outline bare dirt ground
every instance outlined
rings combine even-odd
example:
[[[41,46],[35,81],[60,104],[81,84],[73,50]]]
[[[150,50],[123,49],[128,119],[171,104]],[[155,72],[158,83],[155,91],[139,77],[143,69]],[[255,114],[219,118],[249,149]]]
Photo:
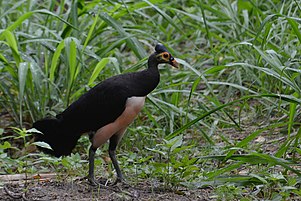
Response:
[[[158,188],[152,188],[150,184],[144,183],[134,186],[130,186],[126,184],[116,185],[118,186],[101,187],[103,186],[94,187],[90,186],[86,181],[77,180],[72,182],[65,182],[61,181],[59,182],[54,180],[52,181],[47,181],[41,182],[35,181],[28,183],[26,188],[23,182],[5,184],[3,188],[0,191],[0,200],[7,200],[11,201],[16,200],[38,200],[42,201],[55,200],[83,200],[81,201],[90,200],[156,200],[164,201],[171,200],[177,201],[202,200],[210,200],[210,188],[205,189],[193,190],[182,189],[174,192],[168,191]]]

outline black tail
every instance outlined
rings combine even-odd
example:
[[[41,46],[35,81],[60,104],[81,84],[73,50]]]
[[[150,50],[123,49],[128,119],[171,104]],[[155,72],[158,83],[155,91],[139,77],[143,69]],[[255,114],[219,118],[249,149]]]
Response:
[[[43,119],[38,121],[37,121],[33,124],[33,128],[35,128],[43,133],[44,134],[36,134],[35,139],[35,141],[40,141],[45,142],[50,145],[53,150],[48,149],[40,147],[37,147],[40,149],[44,152],[53,155],[57,157],[64,155],[69,155],[72,151],[72,150],[76,145],[77,142],[80,137],[80,134],[72,132],[72,128],[67,129],[62,126],[60,120],[56,119]]]

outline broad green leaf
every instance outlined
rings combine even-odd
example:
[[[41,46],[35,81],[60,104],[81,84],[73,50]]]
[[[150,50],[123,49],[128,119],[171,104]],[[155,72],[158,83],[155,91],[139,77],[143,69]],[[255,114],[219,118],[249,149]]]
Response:
[[[8,64],[8,60],[1,54],[0,55],[0,61],[2,61],[7,64]]]
[[[24,63],[20,63],[19,70],[18,70],[19,86],[19,92],[20,100],[22,100],[24,96],[24,93],[26,81],[29,67],[30,64],[26,62],[22,62]]]
[[[98,21],[98,16],[100,15],[95,15],[97,16],[93,17],[93,21],[94,20],[92,25],[89,30],[88,34],[86,38],[83,46],[83,50],[87,49],[86,48],[86,47],[90,41],[91,38],[94,30],[95,30],[96,25]]]
[[[269,182],[263,177],[252,173],[249,175],[255,178],[256,178],[262,182],[262,183],[266,184]]]
[[[293,172],[299,176],[301,176],[301,172],[298,170],[289,166],[290,162],[281,158],[275,157],[267,154],[255,152],[253,152],[252,155],[260,157],[266,160],[267,164],[268,162],[269,164],[275,166],[273,165],[278,165],[284,167],[284,168]]]
[[[291,130],[292,132],[292,127],[294,123],[294,121],[295,115],[297,111],[297,104],[295,103],[290,103],[289,110],[289,117],[288,132],[288,138],[290,138]]]
[[[166,145],[169,147],[171,152],[182,145],[183,141],[183,137],[184,136],[181,135],[177,136],[171,139],[167,140],[165,140]]]
[[[207,177],[211,179],[220,175],[224,173],[230,172],[231,171],[235,169],[237,169],[245,162],[237,162],[235,163],[222,168],[216,169],[215,170],[210,172],[206,174]]]
[[[38,142],[31,143],[35,145],[46,149],[53,150],[50,145],[44,142],[42,142],[38,141]]]
[[[20,65],[18,64],[22,61],[22,57],[21,59],[20,54],[18,48],[17,42],[14,35],[13,34],[13,33],[8,30],[4,30],[0,35],[0,40],[2,39],[1,37],[5,38],[9,47],[12,51],[13,56],[17,65],[18,66]]]
[[[155,149],[147,148],[146,146],[146,150],[148,150],[162,155],[166,155],[166,153],[162,151]]]
[[[50,69],[50,73],[49,78],[50,78],[50,82],[54,82],[55,75],[57,67],[59,60],[62,50],[65,46],[65,42],[64,40],[60,42],[55,51],[53,55],[53,56]]]
[[[65,41],[67,57],[68,57],[69,69],[69,87],[71,87],[72,83],[75,81],[76,77],[77,64],[76,57],[76,45],[75,41],[71,38],[67,38],[69,39]]]
[[[299,28],[299,24],[293,19],[288,17],[286,18],[289,23],[291,26],[293,30],[297,36],[299,41],[299,45],[301,42],[301,33]]]
[[[99,61],[94,69],[94,70],[89,80],[88,85],[91,86],[99,75],[99,74],[104,68],[110,60],[109,58],[104,58]]]
[[[32,129],[29,129],[25,132],[28,133],[37,133],[42,134],[42,132],[34,128],[30,128]]]
[[[227,67],[225,66],[214,66],[209,68],[203,73],[205,74],[209,74],[207,75],[211,74],[214,74],[221,71],[222,70],[223,70]]]
[[[12,147],[10,143],[8,141],[4,141],[4,143],[2,144],[0,144],[0,149],[4,150]]]

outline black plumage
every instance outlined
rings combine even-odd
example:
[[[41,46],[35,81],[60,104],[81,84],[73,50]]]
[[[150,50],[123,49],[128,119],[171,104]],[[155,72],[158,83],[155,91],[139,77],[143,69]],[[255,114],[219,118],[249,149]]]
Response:
[[[33,124],[33,127],[41,131],[43,135],[40,134],[36,136],[36,141],[43,141],[49,144],[52,148],[52,150],[43,150],[58,157],[58,156],[67,155],[71,153],[81,135],[88,132],[95,132],[109,124],[113,123],[125,111],[127,100],[132,97],[144,97],[156,88],[160,80],[160,76],[158,68],[158,64],[163,63],[169,63],[170,65],[177,66],[177,63],[163,45],[158,44],[155,49],[155,53],[151,54],[148,60],[148,67],[146,70],[114,76],[103,81],[91,89],[68,107],[67,109],[53,119],[43,119],[38,121]],[[121,138],[119,133],[112,136],[110,140],[110,150],[114,151],[109,153],[111,157],[119,179],[123,179],[119,168],[115,155],[116,147]],[[94,167],[94,153],[98,147],[93,147],[92,143],[89,155],[90,168],[89,171],[90,181],[95,182],[93,173]]]

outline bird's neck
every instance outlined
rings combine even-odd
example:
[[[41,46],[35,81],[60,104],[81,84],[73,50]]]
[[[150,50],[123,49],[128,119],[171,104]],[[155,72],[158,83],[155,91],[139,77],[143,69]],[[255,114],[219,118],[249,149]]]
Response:
[[[129,85],[127,86],[131,91],[130,96],[145,96],[147,95],[156,88],[160,80],[160,76],[158,68],[158,63],[156,59],[154,54],[149,57],[148,62],[148,68],[142,71],[136,72],[131,74],[131,78],[126,80],[128,82],[124,83]]]
[[[142,91],[138,93],[141,93],[141,95],[143,90],[143,94],[146,95],[156,88],[159,83],[160,79],[160,76],[158,68],[158,64],[159,64],[156,58],[155,59],[155,54],[151,54],[148,60],[148,68],[145,70],[141,72],[141,74],[140,78],[142,79],[141,81],[141,85],[139,88],[139,91],[142,90]],[[141,89],[140,88],[141,86]]]
[[[156,56],[154,52],[153,54],[149,56],[148,63],[148,70],[157,70],[158,72],[158,64],[159,64],[156,58]]]
[[[156,56],[154,52],[152,55],[151,54],[148,60],[148,69],[146,70],[151,76],[149,77],[152,77],[152,80],[151,80],[153,88],[152,91],[157,86],[160,80],[160,75],[158,67],[159,64],[156,58]]]

